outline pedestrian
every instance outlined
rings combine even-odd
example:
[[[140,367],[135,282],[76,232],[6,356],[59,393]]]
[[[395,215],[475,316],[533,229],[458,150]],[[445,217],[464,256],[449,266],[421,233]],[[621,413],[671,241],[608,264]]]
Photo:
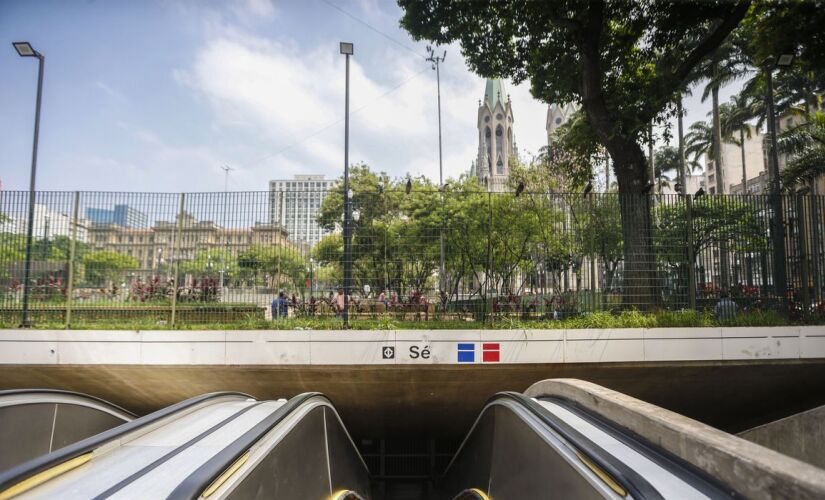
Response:
[[[279,292],[278,297],[273,300],[271,304],[271,311],[273,320],[284,318],[287,318],[288,314],[287,300],[286,300],[284,292]]]
[[[731,319],[736,316],[738,307],[734,301],[730,297],[728,290],[723,290],[720,294],[720,300],[715,307],[714,312],[717,320],[724,320]]]
[[[343,287],[339,287],[335,296],[333,300],[333,307],[336,313],[336,317],[343,318],[345,309],[345,300],[344,291]]]

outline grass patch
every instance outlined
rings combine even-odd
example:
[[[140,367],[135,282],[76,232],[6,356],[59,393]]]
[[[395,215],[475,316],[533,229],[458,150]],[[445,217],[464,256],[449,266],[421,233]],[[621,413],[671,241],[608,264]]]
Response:
[[[509,317],[499,318],[486,322],[451,320],[436,320],[422,321],[400,320],[390,315],[375,319],[359,319],[351,321],[351,330],[384,330],[425,329],[429,330],[498,329],[599,329],[644,328],[731,327],[755,327],[812,324],[825,324],[823,316],[812,316],[796,321],[790,321],[772,311],[741,313],[733,318],[719,321],[710,312],[688,311],[662,311],[651,313],[630,310],[615,314],[608,312],[595,312],[561,320],[520,319]],[[151,318],[139,319],[114,319],[78,320],[71,325],[70,329],[77,330],[255,330],[342,330],[342,320],[331,317],[301,317],[270,321],[257,317],[250,316],[233,322],[184,322],[172,326],[166,321]],[[63,322],[43,320],[35,324],[36,329],[65,329]],[[16,328],[20,320],[7,318],[0,319],[0,328]]]

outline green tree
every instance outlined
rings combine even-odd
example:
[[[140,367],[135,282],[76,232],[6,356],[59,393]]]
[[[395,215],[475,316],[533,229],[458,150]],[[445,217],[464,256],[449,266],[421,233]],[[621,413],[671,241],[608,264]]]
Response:
[[[238,275],[239,269],[238,261],[229,250],[222,248],[213,248],[209,249],[198,249],[191,260],[182,261],[180,264],[180,271],[184,274],[190,274],[196,277],[219,277],[223,271],[225,280],[235,279]]]
[[[790,156],[785,169],[780,174],[784,189],[793,189],[797,184],[810,183],[825,173],[825,113],[817,112],[810,115],[804,123],[783,133],[778,143],[778,150]]]
[[[720,108],[720,118],[722,130],[722,137],[727,141],[739,146],[741,154],[742,180],[743,194],[747,194],[747,171],[745,145],[745,140],[752,137],[753,128],[749,122],[754,117],[754,109],[752,101],[745,96],[741,95],[734,95],[729,103],[722,104]]]
[[[111,251],[94,251],[85,254],[82,259],[85,269],[85,277],[88,282],[95,285],[104,285],[121,280],[124,275],[124,271],[139,269],[139,263],[134,257]]]
[[[639,142],[646,127],[668,107],[702,61],[712,54],[747,13],[750,2],[712,3],[597,1],[573,0],[537,3],[499,2],[480,8],[475,3],[437,2],[429,0],[399,0],[405,12],[400,24],[414,36],[445,44],[459,40],[471,68],[483,76],[512,78],[517,82],[530,78],[532,95],[546,102],[580,102],[592,133],[611,155],[621,194],[642,195],[647,185],[647,163]],[[649,204],[623,196],[621,206],[625,259],[625,277],[639,285],[627,288],[628,292],[640,295],[632,300],[637,303],[652,304],[656,302],[655,271],[648,264],[652,251],[649,236],[652,228]]]

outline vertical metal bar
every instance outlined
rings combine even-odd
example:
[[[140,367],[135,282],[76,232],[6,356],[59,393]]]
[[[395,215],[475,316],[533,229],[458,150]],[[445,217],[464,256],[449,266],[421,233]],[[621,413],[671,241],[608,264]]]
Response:
[[[796,199],[797,222],[798,232],[798,246],[800,266],[800,284],[803,306],[803,315],[809,313],[811,302],[810,298],[809,277],[809,264],[807,256],[807,233],[804,201],[803,196],[797,194]]]
[[[182,237],[183,222],[184,218],[185,193],[180,193],[180,200],[179,209],[177,217],[176,231],[173,240],[172,256],[174,260],[173,264],[174,272],[174,276],[172,282],[171,315],[170,322],[170,326],[174,326],[176,319],[176,310],[178,290],[180,285],[179,280],[180,245]]]
[[[773,211],[772,224],[774,268],[774,291],[780,301],[781,309],[784,314],[788,314],[787,291],[786,258],[781,188],[779,174],[776,128],[776,120],[774,107],[772,67],[768,67],[766,72],[767,84],[768,123],[770,139],[771,199],[771,203]]]
[[[349,299],[352,275],[351,223],[350,219],[351,215],[351,198],[349,192],[349,171],[348,158],[349,136],[349,78],[350,70],[349,59],[350,57],[348,53],[346,57],[345,110],[345,139],[344,162],[344,225],[343,229],[344,235],[344,300],[343,325],[345,329],[349,328]]]
[[[492,220],[493,216],[492,201],[492,193],[488,191],[488,220],[487,243],[487,271],[485,274],[485,289],[483,308],[484,315],[483,320],[485,320],[487,315],[492,323],[492,314],[490,314],[488,303],[492,304],[492,298],[490,294],[490,281],[492,270],[492,231],[493,227]]]
[[[693,236],[692,198],[685,195],[686,207],[686,223],[687,255],[688,281],[688,299],[690,310],[696,310],[696,293],[695,270],[695,262]]]
[[[69,329],[71,322],[71,317],[73,301],[73,295],[75,268],[75,258],[78,220],[80,192],[75,192],[74,196],[72,218],[70,233],[68,264],[68,274],[66,292],[66,306],[65,327]]]
[[[596,311],[596,277],[595,248],[594,241],[595,231],[593,226],[589,223],[590,231],[590,265],[591,308],[591,312]],[[589,209],[589,217],[591,221],[594,216],[593,197],[592,193],[588,195]]]

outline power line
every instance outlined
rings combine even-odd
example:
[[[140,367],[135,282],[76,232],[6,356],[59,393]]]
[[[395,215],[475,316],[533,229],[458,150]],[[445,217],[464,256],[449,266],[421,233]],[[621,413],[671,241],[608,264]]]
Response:
[[[278,155],[301,144],[306,141],[318,135],[332,127],[344,121],[344,117],[330,123],[300,139],[289,144],[274,152],[252,161],[242,164],[247,167]],[[350,116],[356,114],[373,104],[377,101],[386,97],[422,74],[430,68],[426,68],[416,73],[367,103],[350,112]]]
[[[418,57],[425,58],[414,49],[396,39],[352,14],[346,11],[334,4],[329,0],[322,0],[323,2],[359,23],[362,24],[370,29],[399,46],[413,53]]]

